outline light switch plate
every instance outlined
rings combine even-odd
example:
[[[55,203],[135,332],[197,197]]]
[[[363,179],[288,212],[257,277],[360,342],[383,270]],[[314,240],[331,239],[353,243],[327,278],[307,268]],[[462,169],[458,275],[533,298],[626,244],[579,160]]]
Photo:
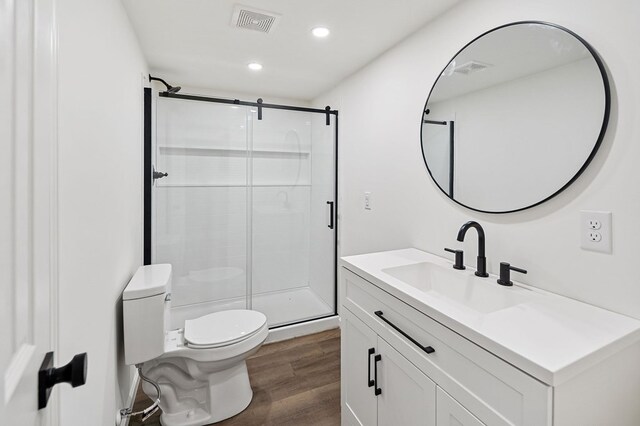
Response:
[[[367,210],[371,210],[371,192],[365,192],[364,195],[364,208]]]
[[[586,250],[594,251],[611,254],[612,252],[612,213],[604,211],[580,211],[580,225],[581,247]]]

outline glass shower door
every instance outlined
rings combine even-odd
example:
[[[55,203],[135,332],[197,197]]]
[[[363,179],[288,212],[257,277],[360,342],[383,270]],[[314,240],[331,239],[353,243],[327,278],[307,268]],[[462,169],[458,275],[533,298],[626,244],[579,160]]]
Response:
[[[327,127],[324,114],[286,110],[263,109],[263,120],[257,120],[256,112],[252,113],[253,132],[250,164],[251,196],[251,230],[252,238],[251,253],[252,277],[250,307],[266,314],[271,327],[335,314],[335,247],[334,214],[335,174],[334,153],[335,117],[332,117],[332,124]]]
[[[429,170],[433,178],[444,192],[445,191],[450,197],[454,197],[455,182],[454,184],[455,174],[454,129],[454,120],[439,121],[424,119],[422,130],[422,146],[424,158],[435,159],[429,163],[430,165]]]
[[[248,186],[250,113],[247,107],[158,97],[156,108],[156,132],[155,167],[157,172],[169,174],[154,181],[153,263],[169,263],[173,264],[172,317],[174,327],[181,327],[185,320],[225,309],[246,308],[249,281],[248,244],[250,237],[248,230],[250,194]]]
[[[322,113],[263,107],[263,120],[258,120],[256,107],[161,96],[155,98],[155,140],[153,164],[156,172],[152,190],[152,263],[169,263],[173,265],[172,312],[172,327],[182,327],[185,320],[227,309],[253,309],[266,313],[270,328],[335,314],[335,186],[335,115],[331,115],[330,126],[326,122],[326,114]]]

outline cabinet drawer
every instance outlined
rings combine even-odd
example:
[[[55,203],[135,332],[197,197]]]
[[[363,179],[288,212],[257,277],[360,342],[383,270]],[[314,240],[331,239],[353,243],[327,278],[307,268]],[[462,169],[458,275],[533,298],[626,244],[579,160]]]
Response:
[[[539,426],[551,424],[551,388],[538,381],[417,310],[343,267],[341,284],[342,300],[343,305],[367,324],[379,335],[482,421],[489,425],[514,425]],[[423,349],[428,346],[434,349],[431,353]]]
[[[437,389],[437,426],[486,426],[439,387]]]

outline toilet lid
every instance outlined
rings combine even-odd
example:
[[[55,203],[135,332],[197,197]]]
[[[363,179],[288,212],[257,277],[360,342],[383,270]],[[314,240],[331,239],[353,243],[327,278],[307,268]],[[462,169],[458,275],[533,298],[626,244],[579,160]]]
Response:
[[[266,322],[266,316],[260,312],[249,310],[227,310],[206,315],[193,320],[185,320],[184,337],[190,347],[210,348],[229,345],[243,340],[254,334],[262,328]]]

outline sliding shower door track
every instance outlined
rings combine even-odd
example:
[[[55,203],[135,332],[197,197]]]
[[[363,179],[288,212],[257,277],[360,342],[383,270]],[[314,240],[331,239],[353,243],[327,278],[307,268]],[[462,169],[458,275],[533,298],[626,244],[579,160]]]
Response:
[[[312,108],[278,104],[272,104],[260,102],[243,101],[236,99],[229,99],[191,95],[164,92],[160,92],[158,96],[162,97],[209,102],[246,106],[273,109],[278,109],[305,112],[321,113],[325,114],[338,115],[338,110]]]
[[[272,326],[269,327],[269,330],[274,330],[280,328],[307,323],[323,319],[333,318],[334,317],[338,317],[338,313],[332,313],[334,314],[330,314],[318,317],[311,318],[294,322],[289,322],[285,324],[278,325]]]

